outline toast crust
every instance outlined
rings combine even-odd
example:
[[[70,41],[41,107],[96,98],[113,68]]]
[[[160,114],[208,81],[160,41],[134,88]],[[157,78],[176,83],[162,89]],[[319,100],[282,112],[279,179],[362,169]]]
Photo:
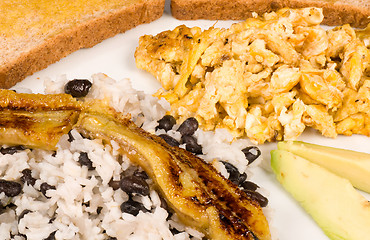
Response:
[[[30,50],[17,55],[6,61],[0,67],[0,88],[10,88],[26,77],[58,61],[62,58],[79,49],[92,47],[100,42],[117,34],[122,33],[140,24],[148,23],[157,19],[163,15],[165,0],[149,0],[147,1],[140,1],[136,4],[131,5],[115,11],[111,11],[106,14],[100,16],[81,23],[69,28],[65,29],[59,33],[42,40],[40,44],[37,45]]]
[[[234,0],[232,1],[216,0],[211,1],[207,0],[171,0],[171,11],[173,16],[178,19],[183,20],[208,19],[213,20],[244,20],[251,17],[253,12],[260,14],[277,10],[286,7],[292,8],[315,7],[323,8],[324,17],[323,24],[331,26],[349,24],[355,27],[363,28],[370,23],[370,3],[367,1],[363,1],[358,5],[353,4],[350,0],[345,0],[341,1],[337,0]]]

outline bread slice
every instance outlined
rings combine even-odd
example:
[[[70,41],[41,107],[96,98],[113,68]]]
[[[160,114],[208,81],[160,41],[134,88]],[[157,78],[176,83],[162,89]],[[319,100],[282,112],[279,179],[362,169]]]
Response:
[[[165,0],[50,0],[8,0],[0,2],[0,88],[9,88],[29,75],[42,69],[81,48],[92,47],[103,40],[141,24],[150,22],[163,15]]]
[[[171,7],[172,15],[176,18],[182,20],[207,19],[214,20],[242,20],[251,17],[253,12],[260,14],[277,10],[284,7],[294,8],[311,7],[318,7],[323,8],[324,18],[323,24],[330,25],[337,25],[350,24],[354,27],[365,27],[370,21],[370,0],[232,0],[228,1],[222,0],[171,0]]]

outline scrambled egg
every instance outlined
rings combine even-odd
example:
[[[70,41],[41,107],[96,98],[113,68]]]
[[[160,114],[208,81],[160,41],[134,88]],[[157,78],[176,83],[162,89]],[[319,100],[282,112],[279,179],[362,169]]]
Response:
[[[227,128],[235,137],[247,136],[255,143],[279,140],[294,140],[308,127],[315,128],[325,136],[334,138],[339,134],[362,134],[370,136],[370,64],[369,35],[370,27],[357,31],[346,25],[327,30],[320,27],[323,17],[322,10],[317,8],[305,8],[301,9],[285,9],[255,17],[233,25],[228,29],[211,28],[204,31],[197,27],[191,28],[181,25],[171,31],[166,31],[154,36],[145,35],[140,38],[140,43],[135,53],[136,63],[138,67],[152,73],[161,83],[163,87],[155,95],[166,98],[171,104],[171,114],[181,121],[189,117],[196,117],[203,129]]]

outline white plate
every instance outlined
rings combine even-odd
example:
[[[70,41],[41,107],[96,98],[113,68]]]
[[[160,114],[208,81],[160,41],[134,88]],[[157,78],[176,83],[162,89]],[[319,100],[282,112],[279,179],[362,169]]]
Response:
[[[143,90],[147,93],[154,93],[161,85],[148,73],[136,68],[134,57],[134,52],[138,44],[139,37],[146,34],[154,35],[165,30],[171,30],[179,25],[184,24],[190,27],[194,26],[198,26],[206,29],[213,25],[216,27],[229,27],[234,21],[208,21],[204,20],[190,21],[180,21],[173,18],[170,13],[168,3],[164,14],[160,19],[149,24],[141,25],[125,33],[106,40],[92,48],[80,50],[51,65],[47,68],[28,77],[17,85],[17,87],[25,87],[37,92],[43,92],[42,80],[46,78],[57,79],[65,73],[69,79],[78,78],[88,78],[95,73],[102,72],[117,80],[125,78],[131,79],[133,87],[139,90]],[[265,171],[261,169],[255,173],[253,178],[258,184],[269,192],[269,205],[272,210],[273,218],[270,223],[272,229],[280,240],[328,240],[326,236],[310,217],[303,210],[282,188],[271,173]],[[324,138],[319,134],[312,130],[308,130],[298,139],[305,141],[329,146],[345,148],[370,153],[370,138],[356,135],[350,137],[340,136],[335,139]],[[269,159],[269,151],[277,147],[272,143],[261,146],[264,158]],[[361,193],[369,199],[370,199],[370,194]]]

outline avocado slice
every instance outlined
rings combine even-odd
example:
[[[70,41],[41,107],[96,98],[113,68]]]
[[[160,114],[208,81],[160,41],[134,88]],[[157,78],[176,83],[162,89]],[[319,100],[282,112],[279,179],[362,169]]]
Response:
[[[370,233],[370,204],[367,199],[360,194],[351,184],[347,179],[338,176],[322,167],[292,153],[284,150],[273,150],[271,153],[271,166],[275,174],[277,179],[282,185],[300,204],[312,217],[330,239],[337,240],[360,240],[369,239]]]
[[[370,173],[370,154],[348,150],[324,146],[308,143],[298,141],[278,142],[278,149],[286,150],[304,158],[314,163],[326,168],[332,172],[340,176],[348,179],[352,184],[355,187],[366,192],[370,193],[370,183],[369,179]]]

